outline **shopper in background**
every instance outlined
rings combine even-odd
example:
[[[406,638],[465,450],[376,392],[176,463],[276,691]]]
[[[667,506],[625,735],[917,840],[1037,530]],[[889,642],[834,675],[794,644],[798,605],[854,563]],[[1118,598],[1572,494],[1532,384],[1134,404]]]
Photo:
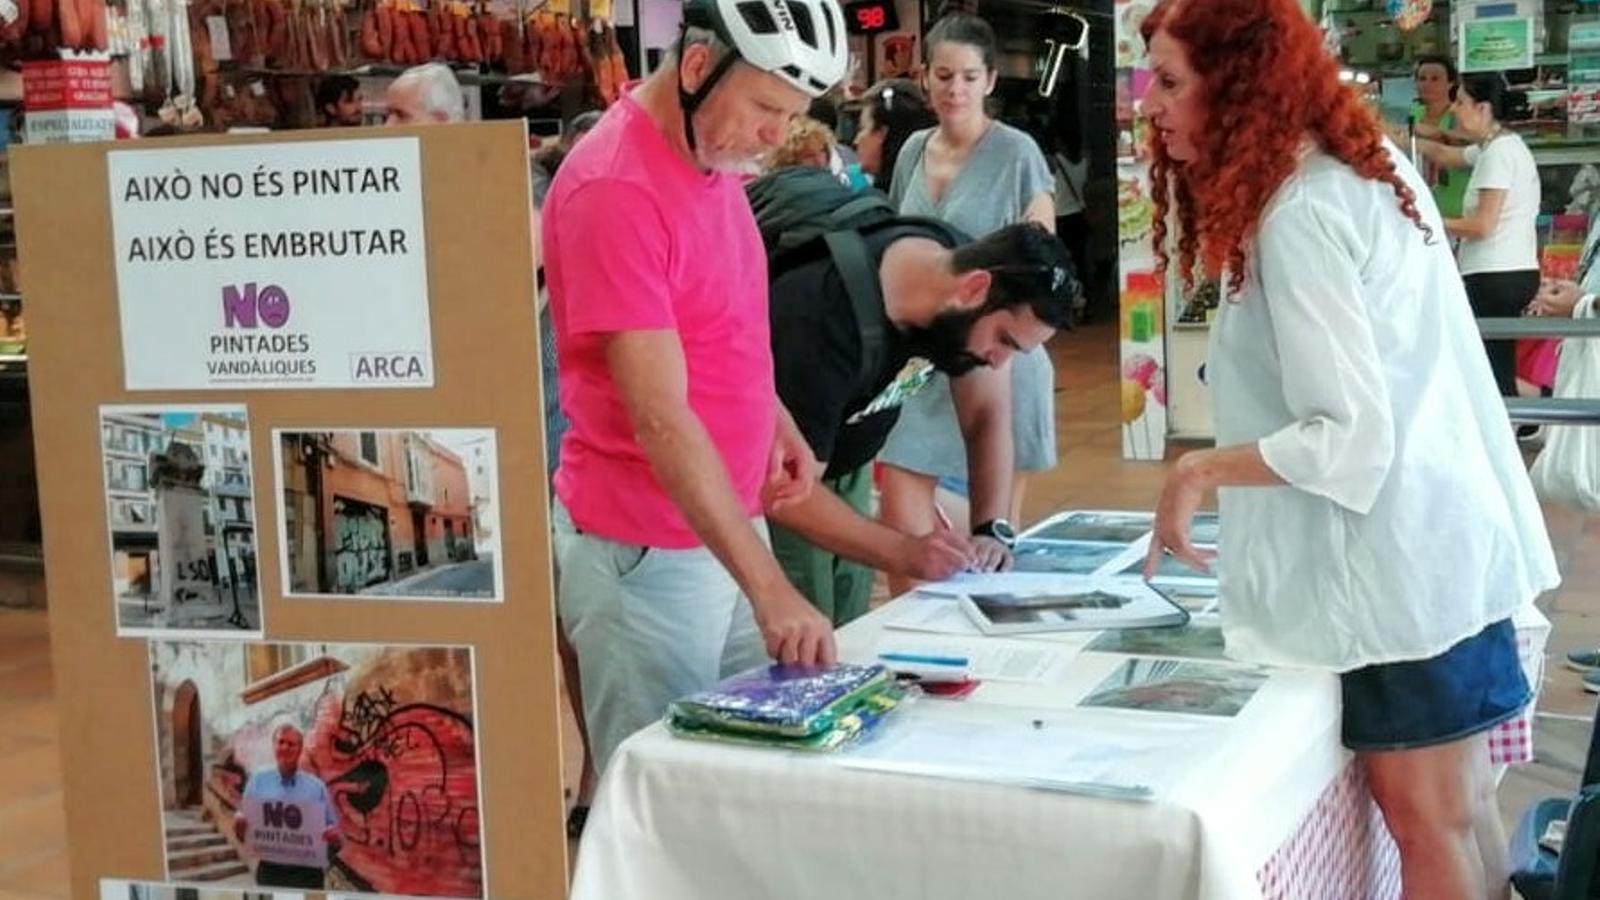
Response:
[[[876,83],[867,91],[859,116],[854,145],[863,171],[872,177],[873,185],[888,194],[892,186],[895,164],[906,141],[917,131],[932,128],[937,122],[920,85],[908,79],[891,79]]]
[[[1508,896],[1508,863],[1490,762],[1489,730],[1520,713],[1532,696],[1520,664],[1510,616],[1560,581],[1543,519],[1478,341],[1478,333],[1437,212],[1418,172],[1385,141],[1378,121],[1338,77],[1339,65],[1296,0],[1163,0],[1142,24],[1154,79],[1142,107],[1154,128],[1152,174],[1158,260],[1188,278],[1225,277],[1231,297],[1220,306],[1206,372],[1215,414],[1216,448],[1186,454],[1170,469],[1158,506],[1146,574],[1168,553],[1201,570],[1208,562],[1190,541],[1189,522],[1209,489],[1217,489],[1223,526],[1221,613],[1229,657],[1252,663],[1329,669],[1341,674],[1343,743],[1355,752],[1401,855],[1403,894],[1410,900],[1475,900]]]
[[[835,170],[846,184],[858,191],[870,186],[870,180],[862,168],[856,151],[847,143],[841,140],[839,97],[843,92],[837,88],[824,96],[815,99],[808,109],[806,117],[825,126],[833,138],[830,153],[829,167]]]
[[[929,97],[940,124],[912,135],[899,152],[889,198],[903,214],[941,218],[970,234],[985,234],[1009,223],[1032,220],[1054,231],[1053,179],[1043,154],[1029,134],[988,117],[984,102],[997,83],[995,32],[982,18],[957,12],[940,19],[927,36]],[[977,539],[1009,546],[1020,511],[1025,472],[1048,470],[1056,465],[1052,365],[1044,347],[1014,356],[1008,365],[967,379],[975,384],[991,377],[1010,381],[1012,428],[1001,430],[983,454],[1004,457],[1004,466],[984,466],[985,475],[998,475],[998,482],[971,483],[968,529]],[[958,423],[949,380],[940,375],[907,404],[883,451],[882,518],[891,529],[912,534],[928,534],[940,522],[935,490],[941,481],[964,490],[967,486],[967,455],[961,434],[972,423]],[[891,578],[891,592],[902,592],[910,583]]]
[[[1585,297],[1600,295],[1600,218],[1595,218],[1592,222],[1580,255],[1575,280],[1543,279],[1536,297],[1527,310],[1530,315],[1566,318],[1577,315],[1598,315],[1600,311],[1593,309],[1593,301],[1583,302]],[[1600,661],[1593,666],[1600,669]]]
[[[1445,217],[1446,232],[1460,239],[1458,258],[1472,308],[1478,317],[1516,317],[1532,302],[1539,288],[1540,276],[1536,222],[1541,202],[1541,185],[1535,160],[1522,138],[1501,125],[1510,96],[1504,77],[1498,73],[1464,75],[1455,91],[1454,113],[1459,131],[1480,143],[1470,148],[1456,148],[1432,141],[1418,142],[1424,156],[1444,166],[1472,166],[1461,217]],[[1516,396],[1516,343],[1510,340],[1484,341],[1500,394]]]
[[[313,95],[321,126],[327,127],[350,127],[363,125],[363,102],[360,83],[356,78],[346,75],[328,75],[319,80]]]
[[[465,118],[465,105],[462,91],[454,73],[448,66],[436,62],[413,67],[404,71],[388,86],[385,96],[387,111],[386,125],[394,126],[458,122]]]
[[[790,166],[808,166],[825,170],[839,178],[842,183],[849,183],[841,169],[836,167],[833,153],[834,135],[828,126],[806,116],[802,116],[789,121],[784,142],[767,157],[764,169],[771,171]]]
[[[560,567],[559,616],[580,661],[586,715],[596,767],[602,773],[623,738],[660,718],[670,701],[774,657],[786,663],[832,663],[836,654],[831,626],[786,579],[766,543],[763,511],[805,498],[819,475],[816,460],[776,396],[769,336],[765,253],[740,181],[784,138],[786,124],[844,75],[848,57],[842,16],[835,0],[690,0],[676,47],[664,66],[615,104],[563,163],[546,201],[542,242],[557,341],[561,404],[570,421],[555,479],[554,544]],[[796,29],[796,4],[815,27]]]
[[[1389,126],[1390,137],[1403,149],[1408,149],[1412,137],[1438,142],[1450,146],[1462,146],[1476,142],[1457,128],[1453,105],[1458,77],[1454,63],[1444,56],[1422,55],[1415,58],[1413,71],[1417,97],[1406,125]],[[1414,160],[1431,188],[1431,192],[1442,215],[1447,218],[1461,216],[1469,176],[1468,167],[1452,168],[1424,159]]]
[[[581,138],[594,128],[602,116],[602,111],[590,110],[574,116],[558,139],[548,146],[543,146],[533,154],[532,163],[533,188],[536,210],[541,207],[555,173],[566,156]],[[553,475],[554,463],[552,458],[551,469]],[[554,371],[553,366],[547,376]]]

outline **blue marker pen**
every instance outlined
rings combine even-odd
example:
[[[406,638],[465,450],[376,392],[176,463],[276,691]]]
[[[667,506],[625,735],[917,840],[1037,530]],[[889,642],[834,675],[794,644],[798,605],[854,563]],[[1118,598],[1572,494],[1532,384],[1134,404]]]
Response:
[[[896,652],[879,654],[879,659],[889,662],[942,666],[965,667],[969,665],[969,659],[965,657],[941,656]]]

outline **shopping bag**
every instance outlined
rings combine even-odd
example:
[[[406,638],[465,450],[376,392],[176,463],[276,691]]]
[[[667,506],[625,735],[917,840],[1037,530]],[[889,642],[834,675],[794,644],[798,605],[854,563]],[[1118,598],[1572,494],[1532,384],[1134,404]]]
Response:
[[[1530,473],[1535,491],[1542,499],[1600,513],[1600,423],[1583,425],[1553,425],[1548,427],[1545,445],[1533,465]],[[1563,343],[1554,392],[1557,398],[1600,399],[1600,338],[1571,338]],[[1577,315],[1593,315],[1595,311],[1590,301]]]

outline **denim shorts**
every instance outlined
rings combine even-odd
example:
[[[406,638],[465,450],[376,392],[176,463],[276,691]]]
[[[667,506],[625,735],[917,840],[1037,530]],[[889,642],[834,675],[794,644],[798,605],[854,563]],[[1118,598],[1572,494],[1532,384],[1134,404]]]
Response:
[[[1343,706],[1342,743],[1354,752],[1415,749],[1459,740],[1483,732],[1512,718],[1528,705],[1533,696],[1520,663],[1515,633],[1510,619],[1498,621],[1430,659],[1373,665],[1341,674]]]

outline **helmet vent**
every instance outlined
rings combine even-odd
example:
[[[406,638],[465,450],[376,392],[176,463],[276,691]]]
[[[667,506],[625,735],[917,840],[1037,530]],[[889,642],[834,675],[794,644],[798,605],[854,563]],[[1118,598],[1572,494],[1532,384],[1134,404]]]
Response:
[[[752,32],[758,34],[776,34],[779,30],[778,24],[774,19],[767,3],[751,0],[751,2],[741,2],[737,4],[737,9],[743,19]]]
[[[818,47],[817,32],[815,23],[812,18],[812,10],[807,6],[799,3],[785,2],[794,21],[796,30],[801,41],[806,45],[813,48]]]

